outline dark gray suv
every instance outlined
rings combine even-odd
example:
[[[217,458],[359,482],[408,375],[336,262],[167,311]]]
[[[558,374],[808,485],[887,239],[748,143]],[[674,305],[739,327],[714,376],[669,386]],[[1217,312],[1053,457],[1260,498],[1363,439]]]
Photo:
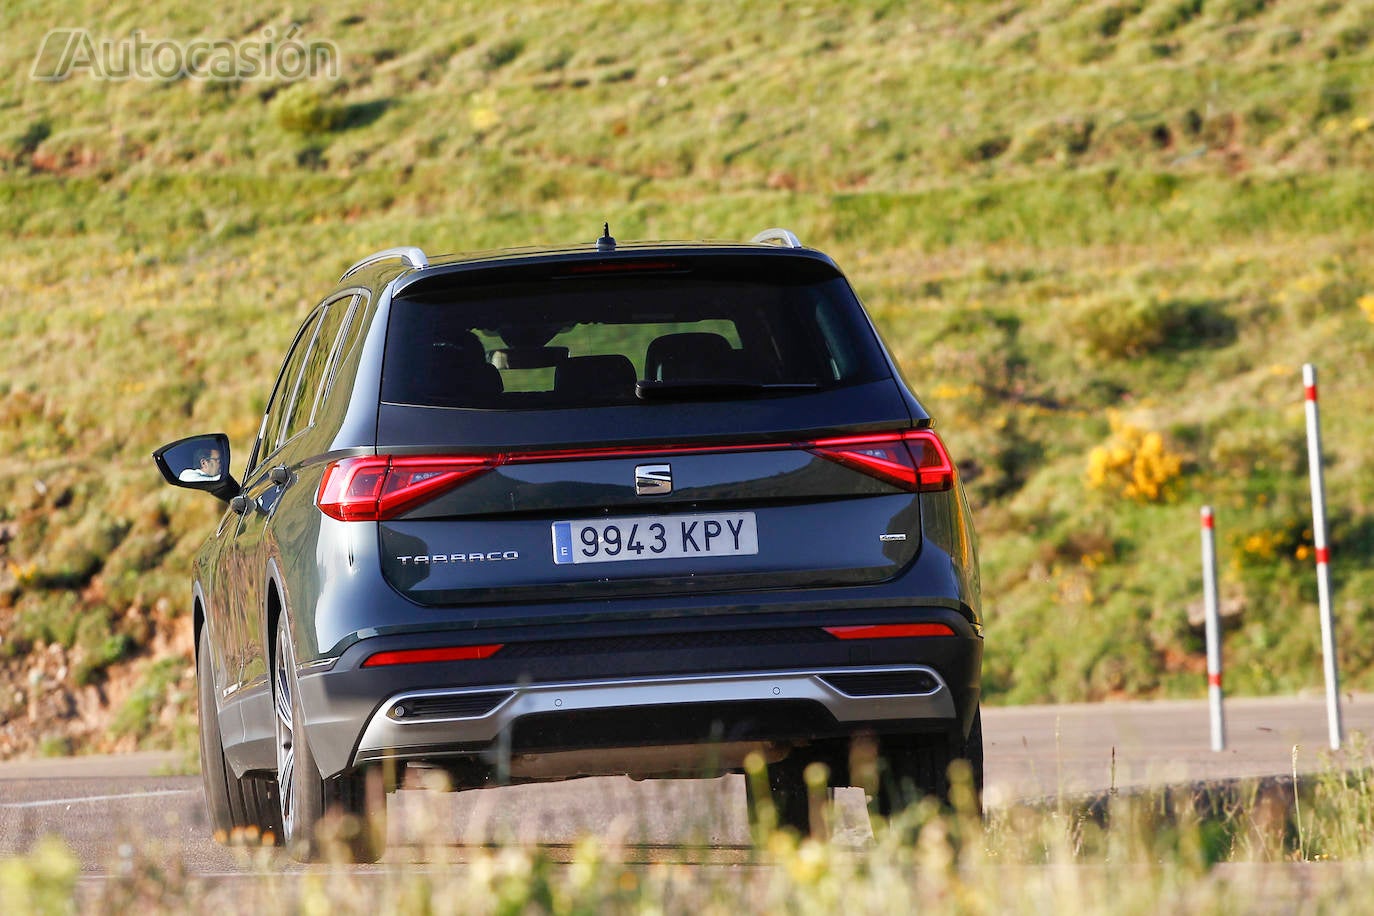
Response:
[[[230,444],[222,434],[180,439],[154,455],[168,483],[214,493],[229,506],[193,565],[193,596],[205,792],[217,835],[252,827],[274,834],[305,858],[320,853],[315,827],[331,809],[344,813],[352,855],[370,861],[382,853],[386,796],[410,766],[444,769],[456,789],[594,775],[677,778],[738,771],[749,752],[762,754],[780,822],[805,831],[809,820],[803,768],[825,762],[832,786],[869,783],[877,810],[887,814],[914,795],[946,793],[948,764],[964,758],[981,785],[979,580],[973,533],[953,462],[838,267],[785,230],[766,230],[748,243],[596,243],[562,249],[517,250],[430,259],[418,248],[389,249],[358,262],[306,318],[287,353],[239,483],[229,473]]]

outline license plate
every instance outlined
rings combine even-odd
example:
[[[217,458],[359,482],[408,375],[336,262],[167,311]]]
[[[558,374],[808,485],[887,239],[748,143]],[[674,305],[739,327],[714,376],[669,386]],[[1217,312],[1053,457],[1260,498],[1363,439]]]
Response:
[[[758,553],[755,515],[751,512],[591,519],[557,522],[552,525],[554,561],[557,565],[660,559],[754,555]]]

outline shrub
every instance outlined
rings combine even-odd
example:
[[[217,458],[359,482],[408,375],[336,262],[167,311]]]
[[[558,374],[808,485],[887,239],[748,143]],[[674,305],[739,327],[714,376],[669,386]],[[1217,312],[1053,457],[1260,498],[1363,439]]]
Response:
[[[1355,95],[1350,80],[1344,76],[1327,81],[1320,87],[1314,121],[1321,121],[1349,113],[1355,106]]]
[[[345,124],[346,114],[344,107],[330,102],[326,91],[320,86],[308,83],[297,83],[277,94],[272,101],[273,114],[279,126],[290,132],[307,135],[331,132],[339,129]]]
[[[1259,569],[1272,572],[1276,561],[1292,561],[1303,563],[1311,560],[1313,548],[1313,536],[1309,520],[1302,514],[1277,511],[1272,513],[1265,523],[1252,528],[1243,529],[1231,536],[1232,565],[1246,569]]]
[[[0,864],[0,899],[5,900],[9,912],[52,913],[75,912],[76,891],[82,864],[61,839],[50,835],[39,838],[27,853],[18,857],[6,857]]]
[[[74,643],[80,616],[77,593],[70,591],[26,595],[18,602],[12,630],[13,637],[23,645],[38,643],[59,644],[70,648]]]
[[[1088,484],[1091,489],[1107,491],[1139,503],[1157,503],[1170,498],[1183,467],[1182,455],[1169,450],[1160,433],[1144,430],[1123,420],[1117,412],[1110,411],[1111,438],[1108,443],[1093,448],[1089,457]]]
[[[1222,5],[1219,16],[1222,21],[1228,21],[1232,23],[1239,23],[1262,13],[1270,4],[1271,0],[1227,0]]]
[[[1126,298],[1089,299],[1068,317],[1068,327],[1075,337],[1093,354],[1109,359],[1135,358],[1169,348],[1181,348],[1211,341],[1228,340],[1234,333],[1234,325],[1212,302],[1161,298],[1151,293],[1136,293]]]
[[[489,72],[497,70],[513,61],[524,51],[525,45],[524,41],[516,38],[499,42],[486,50],[482,56],[481,63],[482,69]]]
[[[991,134],[975,141],[966,146],[963,153],[965,160],[971,163],[984,162],[998,158],[1010,147],[1012,140],[1008,134],[998,132]]]
[[[80,687],[95,682],[109,666],[131,654],[135,648],[134,640],[126,633],[118,632],[108,608],[98,607],[80,611],[73,638],[77,650],[73,657],[72,668],[72,682]]]
[[[1031,163],[1044,159],[1062,160],[1083,155],[1090,149],[1097,126],[1095,118],[1091,116],[1066,116],[1031,126],[1018,137],[1016,155],[1021,162]]]
[[[1180,0],[1167,8],[1163,14],[1156,20],[1153,31],[1155,35],[1162,36],[1167,35],[1186,25],[1202,13],[1205,0]]]
[[[1130,18],[1140,13],[1142,6],[1140,2],[1112,3],[1096,13],[1095,21],[1095,29],[1102,38],[1107,39],[1116,37]]]
[[[116,714],[110,728],[110,733],[117,737],[130,736],[141,738],[153,732],[159,716],[168,702],[172,686],[180,680],[187,664],[186,660],[179,658],[164,658],[155,663],[146,672],[140,685],[129,696]]]
[[[1232,413],[1211,437],[1211,443],[1207,455],[1209,472],[1236,480],[1246,480],[1260,475],[1267,479],[1275,475],[1286,478],[1302,474],[1306,466],[1305,442],[1301,428],[1290,429],[1275,425],[1270,417],[1254,411]]]
[[[76,522],[52,526],[58,528],[58,532],[44,548],[37,559],[38,567],[33,584],[39,588],[55,590],[81,588],[101,571],[107,557],[116,550],[126,537],[131,527],[128,520],[104,516],[99,510],[92,509]]]
[[[0,141],[0,163],[19,163],[27,160],[52,133],[51,121],[40,119],[31,122],[20,130]]]

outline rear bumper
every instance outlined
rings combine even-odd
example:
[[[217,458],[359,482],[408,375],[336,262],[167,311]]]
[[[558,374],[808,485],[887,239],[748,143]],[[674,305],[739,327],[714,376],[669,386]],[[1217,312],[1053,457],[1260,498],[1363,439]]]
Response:
[[[804,737],[766,728],[770,704],[788,712],[804,705],[815,707],[815,730],[832,731],[883,722],[915,719],[953,723],[957,715],[951,692],[937,672],[921,665],[788,671],[734,672],[729,674],[591,681],[454,690],[408,691],[388,698],[366,724],[353,763],[476,753],[495,766],[503,747],[498,739],[507,729],[524,736],[504,745],[512,752],[577,750],[591,734],[579,739],[549,720],[564,716],[569,723],[590,718],[581,714],[623,711],[628,725],[641,719],[644,712],[659,710],[692,718],[691,712],[716,712],[722,739],[774,740]],[[632,726],[619,734],[599,734],[595,738],[616,746],[636,746],[652,735]],[[742,723],[732,710],[752,710],[763,732],[749,737],[740,733]],[[518,726],[539,716],[545,727],[526,730]],[[690,741],[692,729],[684,727],[681,740]]]
[[[639,623],[633,636],[580,626],[565,634],[551,627],[540,642],[507,642],[504,651],[481,661],[361,667],[372,653],[464,642],[501,642],[518,634],[487,631],[461,638],[452,632],[373,637],[356,642],[329,670],[301,671],[300,690],[311,747],[325,777],[359,765],[388,761],[449,763],[458,758],[499,773],[511,757],[628,748],[699,747],[719,742],[794,744],[858,734],[967,731],[978,703],[983,639],[962,614],[950,609],[906,607],[845,614],[842,623],[937,621],[949,624],[954,636],[852,640],[832,639],[818,628],[840,622],[832,612],[789,615],[788,626],[731,630],[666,631]]]

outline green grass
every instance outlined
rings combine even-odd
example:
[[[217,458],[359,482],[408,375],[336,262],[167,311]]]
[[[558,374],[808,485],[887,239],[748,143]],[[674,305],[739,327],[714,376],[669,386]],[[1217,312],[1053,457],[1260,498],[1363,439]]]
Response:
[[[186,627],[188,562],[216,516],[214,501],[165,489],[147,458],[154,446],[187,433],[225,429],[242,461],[279,357],[303,312],[357,256],[405,242],[439,252],[594,239],[606,219],[619,239],[748,237],[765,226],[786,225],[843,265],[959,459],[980,529],[988,629],[987,700],[1011,702],[1202,694],[1202,644],[1185,611],[1200,595],[1196,509],[1217,506],[1224,594],[1245,608],[1226,645],[1227,687],[1238,693],[1292,692],[1320,683],[1298,367],[1310,360],[1321,366],[1339,644],[1347,687],[1374,688],[1374,479],[1364,447],[1374,433],[1374,189],[1374,1],[1340,0],[1316,6],[1265,0],[928,4],[738,4],[723,29],[713,4],[528,2],[518,8],[420,3],[385,13],[366,3],[207,13],[164,0],[110,7],[70,0],[55,6],[12,5],[0,12],[0,238],[0,656],[21,656],[54,641],[83,648],[72,675],[90,683],[143,666],[157,627]],[[33,59],[52,22],[88,29],[93,38],[251,38],[298,23],[302,37],[336,43],[341,78],[294,87],[282,81],[31,82]],[[1184,468],[1163,502],[1145,504],[1088,488],[1089,455],[1108,440],[1107,409],[1163,437]],[[130,735],[159,741],[161,715],[131,716]]]

